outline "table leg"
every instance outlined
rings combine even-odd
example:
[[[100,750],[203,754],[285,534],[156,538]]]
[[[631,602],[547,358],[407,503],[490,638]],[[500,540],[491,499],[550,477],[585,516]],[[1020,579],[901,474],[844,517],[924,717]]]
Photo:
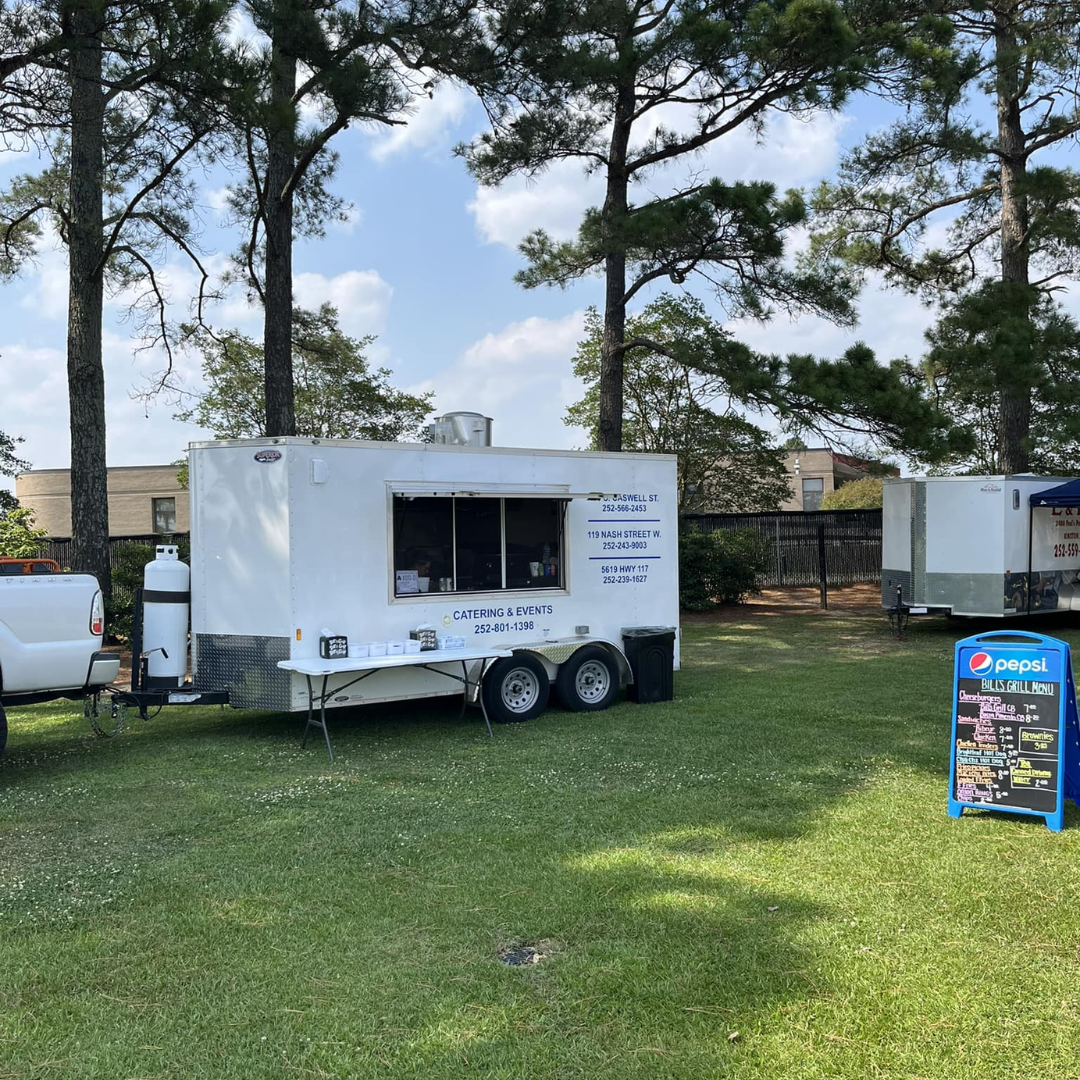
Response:
[[[328,682],[328,676],[324,676],[320,701],[320,717],[328,752],[330,762],[333,762],[334,758],[332,747],[326,723],[325,704],[327,695],[326,691]]]
[[[467,661],[461,661],[463,676],[462,680],[463,686],[463,696],[461,709],[459,717],[459,722],[464,719],[465,714],[468,702],[469,687]]]
[[[490,739],[494,737],[489,717],[487,712],[482,690],[482,681],[487,665],[487,660],[482,660],[477,684],[478,690],[478,699]]]
[[[310,728],[313,722],[313,689],[310,675],[305,675],[309,697],[307,721],[305,725],[304,734],[302,742],[302,749],[306,749],[306,742]]]

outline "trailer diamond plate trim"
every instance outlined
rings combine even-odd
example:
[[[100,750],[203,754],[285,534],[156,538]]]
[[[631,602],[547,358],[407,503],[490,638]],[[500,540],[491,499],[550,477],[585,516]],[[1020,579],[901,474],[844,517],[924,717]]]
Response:
[[[903,603],[911,606],[917,604],[913,598],[912,585],[912,574],[907,570],[898,570],[883,568],[881,585],[882,593],[882,606],[887,609],[891,609],[896,604],[896,586],[900,586],[902,590],[901,596]]]
[[[230,704],[237,707],[287,711],[291,709],[291,675],[277,667],[277,661],[290,659],[290,642],[288,638],[266,636],[193,634],[198,665],[195,680],[199,689],[228,690]]]
[[[914,511],[912,517],[912,591],[913,603],[919,604],[928,603],[924,598],[926,590],[926,482],[914,482]]]
[[[932,606],[950,607],[956,614],[975,615],[1000,615],[1014,613],[1004,611],[1004,575],[987,574],[929,573],[925,577],[924,589],[915,602]]]

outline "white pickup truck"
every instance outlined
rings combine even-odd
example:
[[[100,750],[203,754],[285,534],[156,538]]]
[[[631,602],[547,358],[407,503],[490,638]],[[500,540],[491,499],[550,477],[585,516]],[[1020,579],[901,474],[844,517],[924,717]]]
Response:
[[[0,577],[0,754],[5,748],[7,736],[6,707],[64,697],[79,698],[112,682],[118,676],[120,659],[116,653],[103,652],[104,613],[101,593],[96,578],[86,573],[34,573]]]

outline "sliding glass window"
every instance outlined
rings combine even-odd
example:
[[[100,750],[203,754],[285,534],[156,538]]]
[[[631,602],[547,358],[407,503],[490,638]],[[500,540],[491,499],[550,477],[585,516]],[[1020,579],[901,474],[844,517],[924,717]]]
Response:
[[[428,591],[485,592],[507,589],[556,589],[564,587],[564,499],[528,498],[408,496],[394,495],[393,535],[395,595],[406,595]]]

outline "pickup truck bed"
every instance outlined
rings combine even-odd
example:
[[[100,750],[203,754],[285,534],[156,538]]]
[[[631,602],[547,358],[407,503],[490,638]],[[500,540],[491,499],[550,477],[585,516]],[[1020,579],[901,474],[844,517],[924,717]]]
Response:
[[[0,753],[7,741],[6,707],[61,697],[79,697],[113,681],[119,672],[119,656],[102,651],[104,627],[103,606],[97,580],[90,574],[45,574],[0,576]]]

